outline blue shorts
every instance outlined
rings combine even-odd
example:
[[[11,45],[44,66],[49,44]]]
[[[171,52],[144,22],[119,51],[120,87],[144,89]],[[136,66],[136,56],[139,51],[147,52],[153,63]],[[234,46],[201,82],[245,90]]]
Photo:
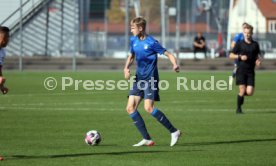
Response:
[[[152,82],[141,80],[143,81],[138,81],[133,83],[133,86],[131,90],[130,90],[128,95],[131,96],[131,95],[136,96],[140,96],[142,98],[146,99],[150,99],[154,101],[160,101],[158,85],[158,81],[153,83],[150,83]]]

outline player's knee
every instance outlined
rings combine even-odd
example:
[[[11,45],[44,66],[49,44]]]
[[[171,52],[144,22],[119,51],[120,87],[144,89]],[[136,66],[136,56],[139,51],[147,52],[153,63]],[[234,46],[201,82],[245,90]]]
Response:
[[[246,89],[246,92],[247,96],[252,96],[254,92],[254,88],[250,87]]]
[[[246,95],[247,93],[247,96],[253,96],[253,93],[255,92],[251,91],[247,91]]]
[[[239,94],[240,96],[244,96],[246,92],[246,89],[244,88],[245,89],[241,88],[240,87]]]
[[[130,114],[134,112],[135,112],[135,108],[132,106],[127,106],[126,109],[127,113]]]
[[[153,108],[154,107],[145,105],[144,108],[148,113],[152,113],[153,109]]]
[[[245,96],[245,91],[240,91],[239,94],[239,96]]]

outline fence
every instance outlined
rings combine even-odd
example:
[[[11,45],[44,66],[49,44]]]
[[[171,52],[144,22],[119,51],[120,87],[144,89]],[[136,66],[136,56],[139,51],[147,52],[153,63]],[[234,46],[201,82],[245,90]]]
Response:
[[[232,1],[226,0],[196,0],[192,1],[170,0],[161,0],[157,1],[147,0],[105,0],[101,1],[93,0],[84,0],[80,1],[74,0],[23,0],[22,4],[27,4],[22,7],[22,15],[23,21],[20,18],[20,1],[1,0],[0,10],[6,4],[10,2],[15,6],[16,2],[19,6],[13,10],[17,11],[14,17],[5,21],[4,25],[11,26],[17,25],[17,29],[13,29],[10,43],[8,47],[8,56],[36,56],[66,56],[103,57],[126,58],[128,47],[128,39],[130,35],[129,28],[129,20],[138,14],[144,16],[148,21],[147,31],[163,44],[169,51],[174,52],[183,51],[188,52],[192,50],[193,39],[197,32],[203,32],[210,50],[213,49],[218,57],[221,52],[227,53],[227,42],[229,18],[228,19],[229,7]],[[253,36],[260,44],[262,50],[266,52],[265,58],[275,58],[276,46],[276,33],[257,33]],[[222,43],[218,42],[219,34],[222,39]],[[178,28],[179,30],[180,39],[177,39]],[[22,29],[18,28],[21,20]],[[177,17],[179,12],[179,23]],[[251,0],[251,4],[256,1]],[[2,17],[0,22],[4,22]],[[180,8],[176,8],[179,4]]]

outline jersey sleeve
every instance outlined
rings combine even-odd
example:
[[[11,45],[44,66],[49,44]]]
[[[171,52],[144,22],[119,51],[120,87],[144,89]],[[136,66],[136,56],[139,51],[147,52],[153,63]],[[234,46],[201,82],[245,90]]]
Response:
[[[165,50],[166,51],[165,47],[164,49],[156,39],[153,44],[153,49],[156,53],[163,54],[164,54]]]
[[[257,54],[260,55],[261,55],[260,47],[258,43],[257,44]]]
[[[234,47],[232,51],[232,53],[237,54],[239,54],[240,48],[240,42],[237,42]]]
[[[257,44],[256,49],[256,55],[255,59],[258,59],[261,54],[261,52],[259,44],[256,42],[256,46]]]
[[[4,62],[6,54],[4,49],[0,49],[0,65],[2,66]]]
[[[240,39],[240,34],[236,34],[233,39],[233,40],[236,44]]]

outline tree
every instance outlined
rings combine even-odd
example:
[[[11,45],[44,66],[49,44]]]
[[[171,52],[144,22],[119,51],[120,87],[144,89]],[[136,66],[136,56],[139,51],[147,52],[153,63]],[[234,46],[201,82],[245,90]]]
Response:
[[[140,0],[141,6],[141,16],[145,17],[148,21],[153,23],[160,24],[160,0]],[[123,9],[121,9],[120,3],[123,2],[124,4],[124,0],[111,0],[111,7],[109,11],[108,12],[108,18],[110,23],[124,23],[125,15],[125,13]],[[130,7],[130,11],[129,16],[131,18],[135,17],[135,13],[133,8],[131,9]],[[173,4],[173,0],[166,0],[166,4],[167,6],[171,6]]]
[[[144,16],[148,21],[153,23],[160,24],[161,17],[160,16],[160,0],[143,0],[139,1],[141,2],[142,16]],[[166,4],[167,6],[171,6],[173,1],[171,0],[166,0]]]
[[[112,0],[111,3],[111,7],[109,11],[108,12],[108,19],[110,23],[123,23],[125,18],[125,13],[121,10],[120,5],[120,0]]]

